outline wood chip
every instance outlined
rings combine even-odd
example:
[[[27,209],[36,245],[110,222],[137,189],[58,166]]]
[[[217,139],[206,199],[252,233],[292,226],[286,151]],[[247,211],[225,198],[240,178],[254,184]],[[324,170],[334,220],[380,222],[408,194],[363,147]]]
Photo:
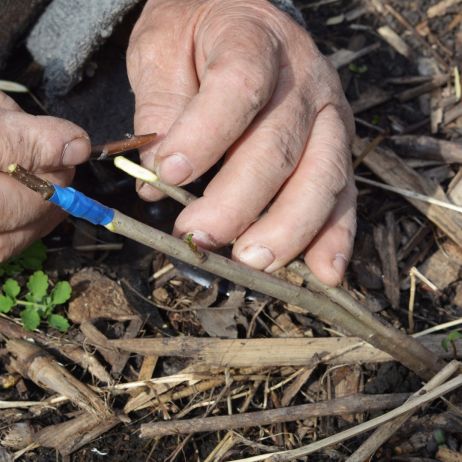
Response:
[[[457,5],[462,2],[462,0],[443,0],[434,5],[427,10],[427,17],[432,18],[446,14],[449,9]]]

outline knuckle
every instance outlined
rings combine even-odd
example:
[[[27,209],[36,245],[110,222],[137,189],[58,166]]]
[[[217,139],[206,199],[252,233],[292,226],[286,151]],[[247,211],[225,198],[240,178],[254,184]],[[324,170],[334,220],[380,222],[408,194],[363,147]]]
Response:
[[[302,146],[300,141],[297,136],[289,127],[283,125],[278,127],[270,126],[261,129],[261,134],[264,140],[262,160],[264,166],[268,168],[279,176],[281,172],[289,174],[294,170],[297,165],[300,158]]]
[[[31,159],[23,159],[23,153],[27,151],[29,142],[28,137],[23,134],[23,127],[28,125],[23,124],[21,120],[18,120],[18,113],[14,111],[4,111],[0,113],[0,139],[1,167],[6,168],[10,163],[17,162],[21,162],[23,167],[30,168],[30,163]]]
[[[268,98],[267,80],[264,70],[255,65],[250,65],[246,58],[240,58],[234,62],[232,66],[227,69],[226,74],[227,84],[238,90],[240,95],[249,102],[251,107],[255,110],[261,109]]]

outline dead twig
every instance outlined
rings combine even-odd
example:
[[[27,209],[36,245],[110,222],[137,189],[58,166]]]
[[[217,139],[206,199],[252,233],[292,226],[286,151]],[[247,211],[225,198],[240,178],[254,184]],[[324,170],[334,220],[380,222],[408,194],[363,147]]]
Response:
[[[107,348],[112,348],[148,356],[166,356],[192,358],[202,363],[217,367],[252,367],[257,364],[261,367],[292,366],[301,366],[312,367],[320,363],[339,364],[361,362],[384,362],[392,360],[391,356],[366,344],[353,349],[361,340],[357,337],[288,338],[234,339],[187,337],[122,339],[105,340],[104,344],[93,337],[92,341],[99,343]],[[429,349],[434,354],[438,353],[442,356],[447,357],[440,344],[445,335],[436,335],[422,339],[422,345]]]
[[[336,444],[373,429],[380,425],[398,417],[454,390],[462,386],[462,374],[455,378],[437,387],[425,394],[405,403],[399,407],[387,413],[351,428],[311,444],[292,450],[260,455],[242,459],[234,459],[234,462],[257,462],[263,460],[269,462],[285,462],[297,459],[306,456],[326,447]]]
[[[402,415],[396,419],[388,422],[381,426],[347,459],[347,462],[362,462],[368,460],[382,444],[386,441],[413,415],[415,410],[414,410]],[[460,369],[460,363],[457,361],[452,361],[436,375],[424,386],[417,392],[413,394],[409,401],[412,402],[416,397],[421,396],[441,385]]]
[[[371,313],[358,303],[342,306],[329,299],[328,290],[321,289],[319,294],[302,287],[298,287],[268,274],[255,270],[217,254],[205,250],[200,252],[200,259],[187,243],[153,228],[113,209],[112,221],[104,226],[111,231],[143,244],[158,251],[229,280],[237,284],[276,298],[292,305],[299,306],[328,324],[341,326],[348,331],[390,354],[407,367],[423,378],[429,378],[443,366],[439,359],[417,341],[407,336],[398,330],[384,325]],[[10,165],[9,170],[14,177],[17,165]],[[350,311],[354,308],[355,315]]]
[[[358,394],[322,402],[294,406],[255,412],[204,418],[196,418],[185,420],[176,420],[164,422],[154,422],[141,425],[140,437],[145,438],[150,438],[176,434],[215,431],[265,425],[288,422],[314,417],[350,414],[393,408],[403,403],[407,396],[404,392],[399,394],[366,395]]]
[[[66,397],[76,405],[91,414],[97,415],[100,417],[111,416],[112,412],[100,397],[93,392],[89,387],[78,380],[73,376],[63,367],[56,362],[52,357],[39,347],[29,342],[21,340],[9,340],[7,343],[7,349],[12,357],[12,367],[25,377],[30,379],[39,386],[46,389],[52,390]]]

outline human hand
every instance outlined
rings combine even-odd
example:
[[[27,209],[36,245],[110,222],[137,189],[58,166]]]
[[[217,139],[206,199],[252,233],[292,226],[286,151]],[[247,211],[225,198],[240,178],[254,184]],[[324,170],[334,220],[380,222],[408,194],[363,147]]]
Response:
[[[135,132],[140,134],[154,131],[167,135],[154,147],[141,153],[142,162],[148,168],[155,169],[165,183],[183,185],[195,180],[212,166],[227,152],[223,166],[206,188],[202,197],[185,208],[176,221],[174,232],[178,236],[192,232],[197,243],[207,248],[222,246],[237,238],[233,248],[233,257],[252,267],[271,272],[287,263],[303,251],[309,268],[325,283],[334,286],[341,281],[351,255],[356,225],[356,195],[351,164],[350,145],[354,131],[353,118],[335,70],[321,54],[308,34],[286,15],[264,0],[149,0],[132,33],[127,58],[129,78],[136,97]],[[160,193],[148,185],[139,185],[139,195],[146,200],[159,200]]]
[[[50,181],[62,185],[68,185],[72,181],[75,165],[85,161],[90,153],[90,142],[87,134],[80,128],[68,121],[48,116],[33,116],[24,112],[11,98],[0,91],[0,171],[5,173],[10,163],[16,163]],[[0,261],[4,261],[12,255],[17,253],[32,242],[50,232],[65,215],[55,206],[46,202],[38,195],[4,173],[0,173]]]

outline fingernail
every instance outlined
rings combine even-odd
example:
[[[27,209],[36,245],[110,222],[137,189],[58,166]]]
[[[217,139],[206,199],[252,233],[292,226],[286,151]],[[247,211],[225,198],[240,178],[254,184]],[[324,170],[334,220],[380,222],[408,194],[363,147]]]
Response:
[[[205,232],[200,230],[196,230],[196,231],[189,232],[184,234],[183,237],[191,235],[194,242],[200,247],[207,249],[216,247],[217,245],[214,239],[209,234]]]
[[[186,156],[180,153],[174,153],[162,159],[157,167],[157,171],[162,181],[171,184],[176,185],[181,183],[192,175],[193,169],[189,161]]]
[[[348,263],[348,261],[344,254],[338,253],[337,253],[332,263],[332,265],[337,274],[339,275],[340,279],[343,279]]]
[[[252,245],[245,248],[237,254],[237,258],[243,263],[256,269],[263,270],[269,266],[273,262],[275,258],[272,252],[266,247],[259,245]]]
[[[62,154],[62,166],[72,166],[80,164],[86,161],[90,153],[90,140],[86,137],[82,136],[75,139],[65,144]]]

